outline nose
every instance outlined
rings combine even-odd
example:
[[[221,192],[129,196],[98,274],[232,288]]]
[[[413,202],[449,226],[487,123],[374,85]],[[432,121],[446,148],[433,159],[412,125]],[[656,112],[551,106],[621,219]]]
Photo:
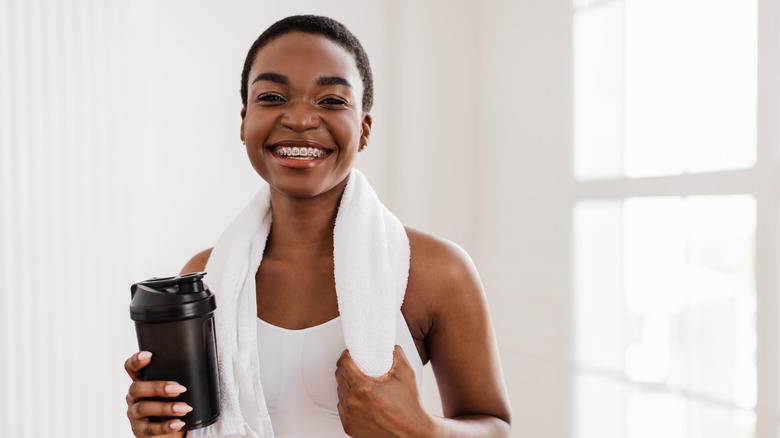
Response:
[[[321,122],[319,116],[313,108],[305,102],[296,102],[289,106],[287,112],[282,116],[281,121],[282,125],[295,131],[305,131],[319,127]]]

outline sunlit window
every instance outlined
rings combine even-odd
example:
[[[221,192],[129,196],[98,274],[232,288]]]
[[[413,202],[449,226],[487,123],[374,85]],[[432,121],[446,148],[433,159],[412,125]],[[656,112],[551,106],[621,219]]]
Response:
[[[580,180],[605,179],[620,177],[642,177],[726,170],[751,167],[756,159],[757,15],[756,0],[608,0],[599,2],[575,1],[574,33],[575,175]]]
[[[757,176],[759,95],[758,0],[573,0],[573,175],[576,181],[573,211],[574,292],[573,356],[574,438],[755,438],[759,417],[757,345],[757,318],[756,241],[759,205],[757,193],[739,181],[740,172]]]
[[[648,437],[752,437],[756,398],[754,249],[755,243],[755,199],[748,195],[678,197],[634,197],[624,201],[598,200],[581,202],[575,209],[576,293],[575,358],[584,373],[576,379],[580,437],[604,436],[606,425],[588,419],[606,417],[617,428],[605,436]]]
[[[574,116],[574,132],[575,136],[574,163],[575,176],[581,179],[605,179],[623,176],[624,87],[623,22],[624,7],[622,2],[615,1],[576,14],[574,18]]]

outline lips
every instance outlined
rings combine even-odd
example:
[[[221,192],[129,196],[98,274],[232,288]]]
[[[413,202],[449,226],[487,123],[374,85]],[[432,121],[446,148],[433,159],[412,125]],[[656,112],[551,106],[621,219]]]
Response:
[[[307,168],[315,166],[323,161],[333,150],[325,147],[318,143],[313,141],[299,140],[285,140],[273,143],[267,145],[267,149],[278,159],[278,163],[285,167],[298,168]]]

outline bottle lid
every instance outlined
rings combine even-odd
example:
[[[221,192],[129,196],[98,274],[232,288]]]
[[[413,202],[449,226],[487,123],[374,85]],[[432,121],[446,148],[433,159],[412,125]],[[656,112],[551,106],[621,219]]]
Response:
[[[199,272],[174,277],[154,278],[131,285],[130,317],[133,321],[156,322],[175,321],[200,316],[214,311],[216,307],[214,296],[202,281],[206,272]]]

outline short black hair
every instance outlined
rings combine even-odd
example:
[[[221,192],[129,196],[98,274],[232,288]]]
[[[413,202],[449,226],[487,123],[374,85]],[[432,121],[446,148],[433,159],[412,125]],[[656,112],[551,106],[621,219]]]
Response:
[[[243,105],[247,107],[248,95],[248,76],[253,63],[259,50],[273,40],[283,35],[296,31],[323,36],[343,47],[354,56],[363,85],[362,108],[364,112],[369,112],[373,104],[373,78],[367,54],[357,38],[341,23],[328,17],[312,15],[295,15],[279,20],[263,32],[255,41],[249,50],[243,68],[241,82],[241,94]]]

